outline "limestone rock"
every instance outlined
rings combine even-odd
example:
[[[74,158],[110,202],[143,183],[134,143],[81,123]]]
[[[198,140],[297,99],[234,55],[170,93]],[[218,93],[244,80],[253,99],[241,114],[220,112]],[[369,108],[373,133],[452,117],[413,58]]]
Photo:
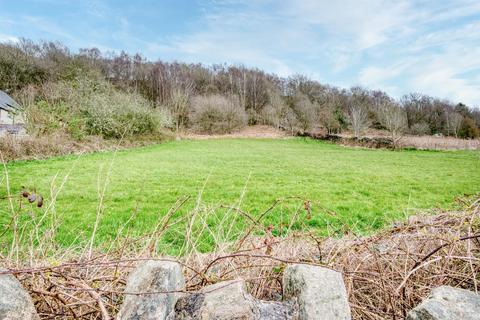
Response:
[[[290,304],[277,302],[268,302],[255,299],[247,292],[245,282],[238,280],[222,282],[203,288],[200,293],[193,294],[180,298],[175,307],[175,315],[168,319],[183,320],[205,320],[209,319],[222,320],[284,320],[291,319],[294,312]]]
[[[175,308],[175,320],[211,319],[220,320],[229,320],[240,319],[244,320],[259,319],[260,311],[253,298],[247,293],[245,283],[246,282],[234,280],[232,281],[227,281],[204,287],[199,294],[196,294],[180,299]]]
[[[170,291],[178,291],[184,289],[184,280],[181,266],[178,262],[162,261],[155,261],[151,260],[145,262],[136,268],[129,276],[125,292],[130,293]],[[160,320],[165,320],[172,311],[178,298],[181,293],[160,293],[154,294],[136,295],[126,294],[117,319],[122,320],[147,320],[151,319]]]
[[[308,320],[312,319],[345,320],[351,319],[346,290],[340,273],[325,268],[305,265],[293,265],[286,268],[284,276],[284,301],[264,301],[256,299],[247,292],[246,285],[243,280],[235,280],[222,282],[202,288],[198,293],[186,295],[178,299],[173,312],[169,315],[168,320]]]
[[[299,320],[337,320],[351,319],[351,314],[346,290],[341,273],[326,268],[315,266],[298,264],[289,266],[285,270],[283,279],[284,293],[284,298],[295,300],[298,305],[299,316]]]
[[[269,301],[259,301],[260,316],[259,320],[290,320],[290,319],[294,320],[298,319],[298,313],[295,306],[292,302],[282,302],[284,303]]]
[[[480,319],[480,295],[467,290],[445,286],[434,288],[429,296],[419,305],[409,312],[406,320],[454,320],[458,319],[469,320]]]
[[[11,274],[0,274],[0,320],[22,320],[39,319],[39,318],[31,298],[28,293],[24,290],[19,281]],[[0,272],[4,272],[8,270],[0,268]]]

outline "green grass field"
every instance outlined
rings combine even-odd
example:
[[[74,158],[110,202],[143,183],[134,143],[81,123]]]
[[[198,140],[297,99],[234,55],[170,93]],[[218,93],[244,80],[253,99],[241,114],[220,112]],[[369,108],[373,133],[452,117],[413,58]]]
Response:
[[[63,157],[39,161],[20,161],[7,164],[12,193],[19,193],[22,185],[37,189],[49,201],[51,191],[60,186],[63,178],[69,176],[55,203],[55,211],[62,221],[57,237],[59,242],[67,244],[82,236],[88,238],[93,226],[103,182],[109,177],[103,202],[104,208],[98,232],[97,243],[106,242],[115,236],[117,229],[125,223],[134,210],[138,215],[130,225],[131,233],[139,235],[152,230],[156,222],[180,196],[191,195],[192,199],[183,210],[191,209],[201,191],[202,202],[212,205],[237,203],[244,189],[245,193],[241,205],[242,209],[256,216],[270,206],[276,198],[298,196],[314,201],[312,218],[306,225],[323,233],[328,223],[337,226],[347,225],[356,231],[369,231],[422,209],[435,207],[450,208],[456,196],[477,193],[480,189],[480,156],[479,152],[457,151],[442,152],[424,151],[394,151],[348,148],[307,139],[294,138],[277,140],[255,139],[184,140],[119,152],[115,155],[111,152]],[[295,210],[302,206],[301,200],[291,200],[274,209],[263,223],[279,226],[289,222]],[[10,217],[7,201],[0,199],[1,225],[7,225]],[[0,198],[6,195],[6,178],[1,180]],[[326,209],[336,212],[334,217],[325,213]],[[33,208],[34,213],[45,209]],[[30,219],[25,214],[22,219]]]

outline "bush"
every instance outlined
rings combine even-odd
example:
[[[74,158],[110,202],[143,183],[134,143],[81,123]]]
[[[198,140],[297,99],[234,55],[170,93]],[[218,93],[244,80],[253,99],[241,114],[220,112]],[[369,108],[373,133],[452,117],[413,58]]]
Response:
[[[244,127],[247,123],[247,114],[236,99],[232,97],[228,97],[217,95],[212,95],[210,96],[198,96],[193,98],[192,103],[193,110],[190,119],[195,129],[203,133],[214,133],[219,134],[230,133],[237,129]]]
[[[476,138],[480,136],[480,131],[477,127],[473,119],[469,117],[465,117],[463,121],[462,126],[460,129],[458,136],[462,138],[473,139],[471,138]]]
[[[43,98],[36,101],[25,109],[26,129],[28,133],[36,136],[49,135],[60,132],[64,133],[68,133],[68,128],[73,126],[73,118],[74,116],[64,102],[50,103]]]
[[[160,129],[168,124],[169,118],[165,112],[152,108],[149,102],[138,94],[119,91],[106,81],[91,76],[79,77],[72,81],[50,82],[40,87],[35,99],[28,98],[31,102],[24,105],[27,128],[28,132],[35,135],[49,135],[55,133],[65,133],[76,139],[82,139],[88,135],[99,135],[109,139],[142,134],[153,134],[158,133]],[[23,95],[31,95],[30,90]]]
[[[414,135],[424,135],[431,134],[431,130],[428,124],[429,123],[423,122],[419,122],[421,123],[417,123],[413,124],[410,130],[410,132]]]
[[[158,132],[166,123],[167,119],[166,115],[158,110],[151,108],[148,102],[143,98],[135,94],[128,94],[114,90],[109,91],[92,95],[80,109],[86,124],[88,134],[101,135],[107,138],[119,138],[123,136],[128,136],[142,134],[150,134]]]

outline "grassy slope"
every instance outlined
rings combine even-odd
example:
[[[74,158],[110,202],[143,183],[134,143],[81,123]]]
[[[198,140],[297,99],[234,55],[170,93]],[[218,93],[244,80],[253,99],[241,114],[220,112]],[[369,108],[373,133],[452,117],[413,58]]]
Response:
[[[133,223],[134,232],[140,233],[151,230],[155,222],[181,194],[197,196],[205,184],[202,200],[212,204],[236,202],[246,184],[246,194],[241,208],[256,214],[267,208],[275,198],[298,195],[318,202],[337,213],[336,218],[325,215],[319,206],[313,206],[313,219],[308,222],[313,227],[324,231],[326,223],[347,224],[361,230],[381,227],[386,221],[401,218],[409,209],[450,206],[454,197],[464,193],[478,193],[480,184],[480,156],[478,152],[389,151],[346,148],[311,140],[299,139],[269,140],[226,139],[222,140],[182,141],[119,152],[114,160],[105,199],[105,210],[99,230],[99,241],[104,241],[115,234],[116,229],[126,221],[133,210],[138,210],[138,218]],[[92,227],[98,202],[98,181],[102,182],[107,176],[113,153],[97,153],[79,157],[70,156],[41,161],[16,162],[8,164],[12,192],[18,192],[22,185],[33,187],[48,197],[53,178],[58,174],[55,185],[60,185],[63,176],[70,172],[69,178],[56,203],[56,210],[64,221],[58,239],[65,243],[84,233],[87,238]],[[265,222],[276,225],[287,222],[293,210],[302,204],[293,201],[279,208]],[[1,222],[7,222],[6,203],[0,202]],[[5,183],[1,182],[0,197],[5,196]]]

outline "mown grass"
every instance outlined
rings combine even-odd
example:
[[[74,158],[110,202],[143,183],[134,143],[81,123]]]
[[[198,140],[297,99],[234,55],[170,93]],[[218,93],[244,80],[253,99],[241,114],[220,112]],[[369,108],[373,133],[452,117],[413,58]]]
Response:
[[[131,150],[54,158],[49,160],[12,162],[7,164],[11,193],[19,194],[23,185],[44,195],[48,203],[51,191],[59,188],[64,177],[69,175],[55,203],[54,210],[61,221],[56,238],[61,243],[67,245],[91,234],[99,205],[102,201],[102,213],[95,244],[108,243],[135,211],[137,216],[129,225],[129,236],[140,235],[152,230],[158,219],[164,215],[180,196],[189,195],[193,197],[177,215],[194,207],[201,195],[201,203],[213,206],[238,203],[242,198],[240,208],[256,217],[271,205],[275,199],[292,196],[312,200],[312,217],[305,224],[321,233],[326,232],[328,226],[335,228],[349,228],[356,232],[367,232],[383,226],[419,209],[436,207],[449,208],[457,195],[478,193],[480,184],[480,153],[473,151],[395,151],[349,148],[307,139],[294,138],[290,139],[232,139],[175,141]],[[296,212],[304,210],[302,200],[292,199],[275,208],[264,220],[264,224],[272,224],[275,232],[281,232]],[[0,201],[0,224],[7,225],[11,215],[6,201]],[[1,181],[0,198],[6,197],[5,176]],[[181,245],[182,237],[172,236],[167,241]],[[28,220],[30,215],[23,215],[22,220]],[[32,207],[33,214],[41,209]],[[100,200],[104,184],[104,199]],[[216,206],[219,216],[223,212]]]

